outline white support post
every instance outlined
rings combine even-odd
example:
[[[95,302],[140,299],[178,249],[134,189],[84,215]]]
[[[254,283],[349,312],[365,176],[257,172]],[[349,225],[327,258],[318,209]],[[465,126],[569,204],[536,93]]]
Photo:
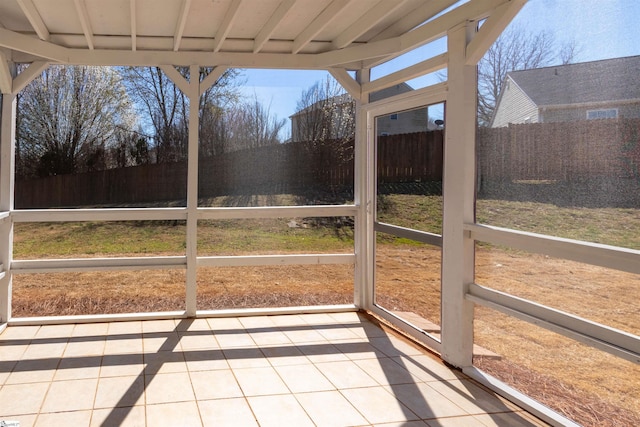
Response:
[[[3,93],[2,98],[2,103],[0,115],[0,212],[11,212],[14,207],[15,134],[16,126],[16,112],[17,104],[15,94]],[[0,324],[7,322],[11,317],[12,276],[10,267],[12,262],[13,244],[13,221],[10,219],[0,224],[0,263],[5,273],[4,277],[0,279]]]
[[[371,188],[375,185],[371,176],[370,163],[370,150],[367,112],[361,107],[368,102],[369,96],[365,95],[356,100],[356,115],[354,147],[354,202],[358,210],[355,220],[355,228],[354,239],[356,262],[354,276],[354,304],[360,308],[369,309],[373,303],[373,272],[374,252],[373,243],[375,239],[373,228],[373,201],[371,196],[375,191]],[[361,85],[370,81],[370,69],[363,69],[356,72],[356,80]]]
[[[442,347],[442,358],[452,365],[463,368],[472,365],[473,343],[473,303],[464,298],[474,279],[474,242],[469,233],[464,231],[464,223],[474,223],[475,177],[475,151],[477,72],[476,65],[466,65],[466,48],[475,31],[475,23],[467,22],[450,29],[447,34],[449,58],[448,69],[448,93],[446,107],[446,130],[445,134],[443,188],[444,203],[442,265],[441,315],[442,331],[441,339]]]
[[[193,64],[190,68],[190,81],[187,95],[189,100],[188,157],[187,190],[186,263],[186,313],[188,317],[195,317],[197,308],[197,242],[198,168],[199,114],[200,82],[200,67]]]

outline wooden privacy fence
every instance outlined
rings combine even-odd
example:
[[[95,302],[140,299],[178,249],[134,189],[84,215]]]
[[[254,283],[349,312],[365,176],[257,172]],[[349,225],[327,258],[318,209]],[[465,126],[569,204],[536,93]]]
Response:
[[[532,181],[539,180],[571,182],[599,179],[619,179],[638,178],[638,165],[640,161],[640,119],[613,119],[611,120],[592,120],[568,122],[510,125],[506,127],[493,129],[481,128],[478,133],[477,155],[478,173],[481,181],[498,182]]]

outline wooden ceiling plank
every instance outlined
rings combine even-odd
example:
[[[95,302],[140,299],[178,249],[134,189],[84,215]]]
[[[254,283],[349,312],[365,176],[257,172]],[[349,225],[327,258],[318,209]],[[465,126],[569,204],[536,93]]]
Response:
[[[181,42],[185,27],[191,4],[191,0],[183,0],[179,17],[176,27],[174,37],[174,43],[173,50],[178,51],[180,47]]]
[[[406,0],[395,3],[391,6],[386,0],[381,0],[378,4],[369,10],[332,41],[334,49],[340,49],[346,47],[367,31],[392,13],[406,2]]]
[[[34,29],[40,39],[46,41],[50,40],[50,33],[41,16],[34,4],[32,0],[17,0],[17,2],[23,12],[31,25]]]
[[[238,16],[238,11],[243,0],[233,0],[229,7],[221,24],[215,36],[214,41],[214,45],[213,52],[218,52],[227,36],[235,21]]]
[[[467,47],[466,52],[466,61],[467,65],[473,65],[477,64],[487,51],[525,4],[527,0],[514,0],[509,3],[504,4],[495,9],[479,29]]]
[[[136,52],[137,46],[137,11],[136,0],[130,0],[130,12],[131,44],[131,50]]]
[[[264,26],[262,28],[254,40],[254,45],[253,52],[258,53],[273,33],[280,23],[295,4],[297,0],[283,0]]]
[[[86,6],[85,0],[74,0],[75,7],[87,42],[88,48],[93,51],[94,47],[93,32],[91,28],[88,12]]]
[[[375,41],[392,37],[396,37],[411,30],[456,3],[459,0],[433,0],[428,2],[424,2],[422,5],[415,9],[374,37],[371,41]]]
[[[42,40],[5,29],[0,28],[0,47],[3,47],[53,61],[64,63],[68,58],[68,49]]]
[[[294,41],[292,52],[295,54],[299,52],[321,31],[347,6],[350,0],[335,0],[327,6],[302,33],[299,34]]]

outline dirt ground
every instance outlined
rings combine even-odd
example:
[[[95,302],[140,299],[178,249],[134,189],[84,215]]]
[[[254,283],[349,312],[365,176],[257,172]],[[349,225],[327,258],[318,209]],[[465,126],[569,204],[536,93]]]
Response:
[[[640,366],[593,349],[528,323],[523,322],[483,307],[475,307],[475,343],[501,355],[500,359],[475,358],[476,365],[586,426],[625,426],[640,425]],[[480,284],[578,315],[638,335],[640,330],[640,278],[636,275],[535,255],[478,247],[476,258],[476,282]],[[184,310],[184,270],[149,270],[140,272],[108,272],[19,275],[14,277],[13,317]],[[315,265],[304,266],[199,268],[198,277],[198,310],[248,307],[290,306],[353,303],[353,265]],[[440,252],[437,248],[418,246],[379,245],[376,260],[376,302],[389,310],[413,312],[435,323],[440,324]]]

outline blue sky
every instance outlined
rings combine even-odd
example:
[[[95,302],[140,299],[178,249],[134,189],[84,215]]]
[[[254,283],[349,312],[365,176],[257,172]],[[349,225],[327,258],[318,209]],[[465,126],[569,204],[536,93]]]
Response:
[[[578,62],[588,61],[640,54],[640,0],[529,0],[512,23],[533,32],[544,30],[550,32],[560,45],[575,40],[579,48]],[[302,92],[318,81],[323,80],[327,73],[323,71],[265,70],[244,70],[243,75],[247,82],[242,92],[249,97],[256,96],[265,106],[270,105],[270,112],[280,118],[287,118],[294,113]],[[372,70],[372,78],[374,79],[442,52],[446,47],[446,40],[441,40],[411,52],[387,65]],[[438,82],[438,76],[428,76],[408,83],[415,87],[420,87]],[[287,119],[287,133],[290,125]]]

